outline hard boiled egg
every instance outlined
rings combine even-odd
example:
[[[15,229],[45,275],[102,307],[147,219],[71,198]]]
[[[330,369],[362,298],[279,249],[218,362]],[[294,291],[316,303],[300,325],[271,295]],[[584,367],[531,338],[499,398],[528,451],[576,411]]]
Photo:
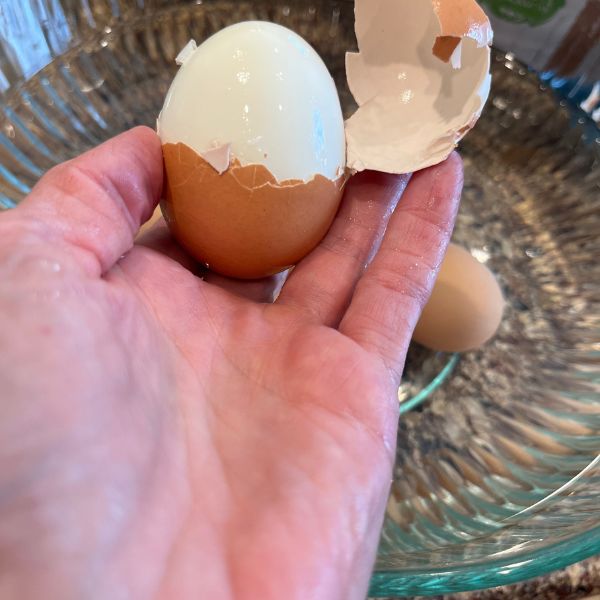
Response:
[[[414,333],[414,340],[430,349],[448,352],[459,352],[476,349],[488,342],[495,334],[501,323],[505,304],[500,286],[491,271],[478,261],[466,250],[455,245],[451,245],[443,263],[433,292]]]
[[[292,31],[275,24],[263,22],[245,22],[224,29],[196,48],[192,43],[179,57],[181,67],[170,89],[158,122],[166,168],[166,196],[163,208],[167,222],[178,241],[196,258],[222,274],[242,278],[258,278],[279,272],[293,265],[317,245],[328,230],[338,209],[345,180],[346,147],[343,116],[336,87],[324,63],[310,45]]]

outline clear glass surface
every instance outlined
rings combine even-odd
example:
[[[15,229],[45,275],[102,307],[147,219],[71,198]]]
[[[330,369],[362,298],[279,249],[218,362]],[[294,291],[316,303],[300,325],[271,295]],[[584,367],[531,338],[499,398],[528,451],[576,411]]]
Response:
[[[528,71],[505,55],[495,54],[493,94],[482,120],[461,147],[467,173],[464,198],[455,238],[497,273],[509,303],[499,337],[482,351],[456,356],[437,354],[412,348],[400,397],[405,409],[399,427],[397,466],[372,587],[373,596],[436,594],[500,585],[541,574],[600,551],[600,134],[584,114],[573,115]],[[332,71],[348,114],[354,109],[345,84],[344,52],[355,47],[352,1],[313,0],[284,2],[196,0],[2,0],[0,7],[0,207],[12,208],[48,168],[133,125],[153,126],[176,67],[173,59],[191,37],[199,41],[230,23],[248,19],[274,20],[296,30],[317,48]]]

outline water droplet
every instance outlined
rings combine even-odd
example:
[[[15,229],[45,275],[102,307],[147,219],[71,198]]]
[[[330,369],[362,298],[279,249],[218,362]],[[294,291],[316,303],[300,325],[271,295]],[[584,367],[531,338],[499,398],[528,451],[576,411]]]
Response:
[[[406,90],[402,93],[401,100],[404,104],[405,104],[409,103],[412,99],[414,95],[412,90]]]
[[[245,85],[249,82],[250,78],[250,73],[246,71],[242,71],[238,72],[236,77],[239,83],[243,85]]]

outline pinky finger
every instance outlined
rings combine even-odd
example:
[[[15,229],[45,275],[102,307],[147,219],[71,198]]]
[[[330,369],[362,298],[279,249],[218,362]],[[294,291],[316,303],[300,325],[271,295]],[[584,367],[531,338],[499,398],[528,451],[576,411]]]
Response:
[[[340,331],[383,360],[396,382],[400,380],[409,343],[422,310],[431,293],[451,236],[459,204],[463,181],[462,162],[456,153],[443,163],[415,174],[391,219],[379,252],[357,285],[352,301],[340,325]]]

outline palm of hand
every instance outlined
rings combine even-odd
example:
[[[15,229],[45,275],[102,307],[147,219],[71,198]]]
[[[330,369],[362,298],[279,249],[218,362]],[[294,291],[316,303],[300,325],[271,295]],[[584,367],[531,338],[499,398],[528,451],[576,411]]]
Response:
[[[366,181],[349,192],[345,206],[327,241],[294,272],[277,303],[260,303],[244,296],[270,294],[270,283],[237,285],[233,293],[222,280],[202,281],[175,260],[156,250],[161,232],[146,246],[136,246],[115,264],[127,245],[122,232],[106,237],[106,228],[82,241],[57,228],[66,244],[51,244],[34,232],[34,244],[22,244],[22,231],[31,229],[16,213],[4,225],[17,242],[16,261],[6,274],[17,294],[4,299],[15,324],[27,314],[28,339],[40,339],[33,365],[46,388],[28,422],[46,430],[33,451],[24,454],[26,463],[47,465],[39,484],[24,489],[34,513],[53,514],[55,520],[38,518],[31,534],[38,537],[36,568],[61,598],[115,597],[118,589],[124,598],[364,598],[383,514],[393,458],[396,415],[395,388],[409,337],[444,250],[456,208],[457,164],[412,184],[415,205],[423,202],[418,185],[428,190],[427,211],[414,208],[406,197],[403,219],[394,214],[379,254],[371,261],[372,248],[379,244],[404,182]],[[140,129],[128,138],[151,167],[140,170],[152,189],[150,195],[137,178],[131,185],[119,179],[117,185],[133,221],[139,222],[160,188],[157,141]],[[395,249],[394,230],[431,243],[426,254]],[[84,171],[85,156],[70,174],[90,196],[98,182]],[[20,216],[28,218],[48,201],[37,192]],[[36,579],[18,587],[22,598],[35,597]],[[73,226],[99,218],[87,205]],[[13,437],[18,448],[22,420],[16,419]],[[444,201],[430,202],[441,188]],[[20,377],[12,379],[17,399]],[[74,192],[55,184],[68,198]],[[49,222],[61,221],[50,211]]]

